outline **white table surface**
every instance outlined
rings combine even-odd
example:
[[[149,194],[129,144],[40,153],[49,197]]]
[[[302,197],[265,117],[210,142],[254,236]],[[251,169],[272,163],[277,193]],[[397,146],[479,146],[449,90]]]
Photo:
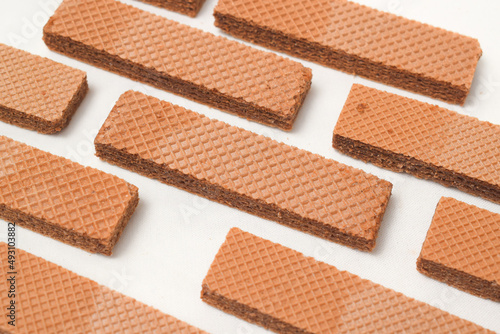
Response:
[[[99,69],[48,50],[42,40],[42,28],[61,0],[37,0],[7,1],[0,1],[0,41],[86,71],[88,75],[90,91],[67,128],[57,135],[44,135],[0,122],[0,133],[50,152],[119,176],[140,188],[140,202],[111,257],[94,255],[22,228],[17,229],[17,245],[21,248],[121,292],[211,333],[237,333],[241,334],[266,333],[264,329],[245,322],[207,305],[200,300],[201,283],[228,230],[234,226],[292,248],[305,254],[383,285],[500,333],[500,304],[465,293],[417,273],[416,262],[436,205],[441,196],[447,196],[500,213],[500,206],[471,195],[410,176],[387,171],[340,154],[331,147],[333,129],[352,84],[356,82],[435,104],[500,125],[500,2],[489,0],[371,0],[358,1],[374,7],[477,38],[483,50],[469,97],[464,107],[452,105],[370,81],[299,59],[294,59],[313,69],[312,87],[295,123],[294,130],[288,133],[255,123]],[[207,200],[101,161],[94,154],[93,139],[118,97],[128,89],[134,89],[232,124],[367,171],[393,183],[394,187],[388,208],[385,214],[375,250],[369,253],[354,250]],[[207,0],[199,15],[195,19],[132,0],[122,1],[218,35],[226,35],[213,25],[213,10],[217,0]],[[6,240],[7,224],[0,224],[0,240]]]

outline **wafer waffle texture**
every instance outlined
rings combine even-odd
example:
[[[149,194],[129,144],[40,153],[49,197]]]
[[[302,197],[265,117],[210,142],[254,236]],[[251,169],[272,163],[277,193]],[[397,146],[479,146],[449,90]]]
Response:
[[[44,41],[50,49],[131,78],[258,122],[285,130],[290,130],[311,84],[312,72],[300,64],[271,53],[261,51],[231,40],[202,31],[113,0],[64,0],[44,28]]]
[[[89,279],[76,274],[64,268],[20,249],[15,249],[16,289],[16,327],[7,324],[8,319],[4,314],[0,322],[0,333],[18,334],[37,333],[73,333],[77,334],[96,333],[102,334],[129,333],[159,333],[192,334],[206,334],[205,332],[173,317],[99,284]],[[0,242],[0,255],[2,272],[7,273],[11,271],[7,262],[2,260],[7,258],[9,249],[6,243]],[[10,288],[10,284],[3,276],[0,282],[0,289],[2,293],[0,297],[3,306],[9,305],[10,301],[6,293]]]
[[[233,227],[228,234],[226,240],[219,250],[202,284],[201,298],[206,302],[224,311],[279,333],[493,333],[484,328],[426,304],[413,299],[347,272],[305,256],[301,253]]]
[[[239,0],[219,0],[214,12],[215,25],[232,35],[283,52],[353,74],[449,102],[463,105],[471,86],[477,63],[482,53],[479,43],[476,39],[468,37],[378,10],[346,0],[257,0],[253,1]]]
[[[477,296],[500,302],[500,215],[478,207],[470,205],[452,198],[442,197],[438,204],[419,257],[417,267],[421,273]]]
[[[364,86],[355,83],[352,88],[335,127],[333,138],[333,147],[348,155],[390,170],[409,173],[421,178],[434,180],[446,186],[450,186],[500,204],[500,126],[433,105]]]
[[[55,239],[91,252],[111,255],[112,250],[136,207],[138,202],[138,188],[119,178],[96,169],[90,168],[0,135],[0,217],[37,232]]]
[[[15,125],[42,133],[49,134],[58,132],[67,126],[87,92],[88,88],[86,73],[82,71],[4,44],[0,44],[0,120]]]
[[[206,0],[138,0],[140,1],[154,5],[163,8],[181,13],[187,15],[191,17],[195,17],[197,15],[205,1]]]
[[[368,251],[373,249],[381,222],[391,193],[392,184],[362,171],[230,125],[183,108],[134,91],[128,91],[120,97],[95,139],[96,154],[104,160],[199,195],[323,238]]]

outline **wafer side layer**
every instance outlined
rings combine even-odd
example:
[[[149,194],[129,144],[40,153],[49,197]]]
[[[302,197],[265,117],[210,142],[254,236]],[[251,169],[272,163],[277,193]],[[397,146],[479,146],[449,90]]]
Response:
[[[111,255],[112,250],[138,203],[138,189],[120,178],[89,167],[84,166],[66,159],[13,140],[4,136],[0,136],[0,218],[90,252]]]
[[[14,254],[6,243],[0,242],[0,252],[2,273],[6,273],[8,279],[12,271],[6,259],[8,255],[15,255],[15,288],[17,293],[15,300],[16,321],[14,326],[7,324],[11,319],[5,315],[9,310],[5,311],[0,321],[0,333],[98,333],[102,334],[127,333],[150,333],[201,334],[205,332],[162,312],[99,284],[89,279],[76,274],[62,267],[17,248]],[[3,306],[7,307],[11,303],[7,293],[10,288],[10,282],[3,276],[0,285],[1,292],[0,299]]]
[[[422,273],[430,277],[477,296],[500,302],[500,215],[459,201],[452,198],[442,197],[438,205],[417,262],[417,269]]]
[[[104,160],[207,198],[283,224],[317,236],[363,250],[370,250],[374,247],[381,220],[386,208],[393,184],[362,171],[230,125],[206,117],[183,108],[134,91],[128,91],[120,97],[95,139],[96,154]]]
[[[249,119],[286,130],[290,130],[311,84],[312,72],[300,64],[271,53],[261,51],[244,45],[141,10],[114,0],[64,0],[44,28],[44,41],[51,49],[136,80],[141,81],[208,105],[213,106]]]
[[[201,8],[205,0],[138,0],[140,1],[170,10],[174,11],[193,17],[197,15]]]
[[[484,328],[426,304],[337,268],[304,255],[291,249],[242,231],[233,227],[218,252],[202,284],[201,298],[206,302],[226,312],[279,333],[405,333],[493,333]]]
[[[10,124],[47,134],[55,133],[65,128],[88,91],[86,73],[76,69],[30,53],[0,43],[0,120]]]
[[[348,155],[390,170],[409,173],[423,179],[430,179],[443,184],[495,202],[500,203],[500,126],[433,105],[355,84],[352,88],[335,127],[333,138],[333,147]]]
[[[345,0],[256,0],[252,1],[240,0],[219,0],[214,12],[216,26],[237,37],[280,51],[350,73],[456,104],[464,104],[470,89],[477,63],[482,53],[479,42],[475,39],[434,27]]]

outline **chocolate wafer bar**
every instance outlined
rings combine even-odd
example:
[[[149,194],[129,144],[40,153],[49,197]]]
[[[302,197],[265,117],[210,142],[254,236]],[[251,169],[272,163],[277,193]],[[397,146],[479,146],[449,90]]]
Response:
[[[44,29],[44,39],[49,48],[135,80],[141,81],[208,105],[213,106],[249,119],[286,130],[290,130],[311,84],[312,72],[298,63],[267,52],[261,51],[138,9],[114,0],[64,0]]]
[[[178,12],[187,15],[191,17],[195,17],[200,10],[205,0],[138,0],[140,1],[170,10]]]
[[[10,124],[47,134],[55,133],[65,128],[88,91],[88,86],[85,72],[73,68],[33,54],[0,43],[0,120]]]
[[[479,42],[475,39],[374,9],[351,1],[343,0],[219,0],[214,12],[216,26],[236,37],[349,73],[415,92],[452,103],[463,105],[469,92],[478,60],[482,53]]]
[[[463,191],[495,202],[500,203],[500,126],[436,106],[356,84],[352,88],[335,127],[333,138],[333,147],[348,155],[390,170],[409,173],[420,178],[433,180],[446,186],[455,187]]]
[[[390,196],[392,184],[362,171],[230,125],[140,93],[129,91],[120,97],[95,139],[96,155],[109,162],[207,198],[314,235],[359,249],[368,251],[373,249],[382,218]]]
[[[138,188],[117,177],[89,167],[84,166],[66,159],[13,140],[4,136],[0,136],[0,217],[18,225],[90,252],[111,255],[112,250],[138,203]]]
[[[201,334],[205,332],[173,317],[163,313],[134,299],[99,284],[87,278],[76,274],[62,267],[19,249],[15,249],[15,275],[17,291],[15,302],[16,312],[15,327],[7,323],[12,320],[3,314],[0,324],[0,332],[13,333],[95,333],[108,334],[121,333],[158,333]],[[12,272],[6,260],[10,249],[5,243],[1,242],[0,247],[1,267],[3,273]],[[1,297],[2,305],[7,307],[11,303],[8,294],[10,282],[3,277],[0,281]]]
[[[443,197],[438,204],[419,257],[417,263],[417,269],[422,273],[430,277],[477,296],[500,302],[500,215],[459,201],[455,199]]]
[[[202,284],[201,297],[203,301],[226,312],[279,333],[456,333],[494,333],[477,325],[394,291],[322,262],[317,261],[291,249],[242,231],[233,227],[218,252]]]

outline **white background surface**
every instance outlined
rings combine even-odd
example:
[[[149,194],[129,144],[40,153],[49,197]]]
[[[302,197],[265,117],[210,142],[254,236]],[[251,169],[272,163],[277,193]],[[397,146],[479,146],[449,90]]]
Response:
[[[449,196],[500,213],[500,206],[462,192],[409,176],[390,172],[342,155],[331,147],[333,129],[353,81],[439,105],[459,112],[500,124],[500,21],[500,1],[440,0],[395,0],[359,1],[374,7],[480,39],[483,51],[469,97],[464,107],[455,106],[349,75],[305,61],[295,59],[314,70],[312,88],[290,134],[270,128],[147,86],[49,51],[42,41],[42,28],[60,0],[2,1],[0,3],[0,41],[86,71],[88,75],[90,91],[67,128],[57,135],[43,135],[0,122],[0,133],[50,152],[119,176],[140,188],[140,202],[111,257],[94,255],[19,227],[17,233],[19,247],[132,297],[212,333],[266,333],[262,328],[249,324],[203,303],[199,298],[202,281],[228,230],[235,226],[371,280],[500,333],[500,304],[464,293],[418,273],[415,264],[437,203],[441,196]],[[94,156],[93,139],[118,97],[128,89],[135,89],[215,118],[364,170],[392,182],[394,187],[388,208],[383,220],[376,248],[372,254],[358,251],[296,231],[278,224],[204,199],[101,161]],[[217,0],[207,0],[200,14],[194,19],[132,0],[122,0],[132,5],[219,35],[225,35],[214,26],[212,12]],[[7,224],[0,224],[0,240],[6,240]]]

